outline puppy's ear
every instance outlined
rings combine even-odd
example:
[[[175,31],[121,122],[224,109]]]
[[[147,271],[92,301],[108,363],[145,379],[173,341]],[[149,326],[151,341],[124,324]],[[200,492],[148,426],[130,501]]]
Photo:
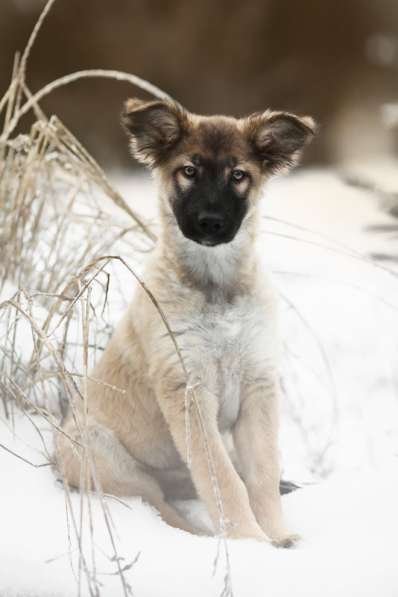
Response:
[[[264,170],[273,173],[287,170],[297,163],[304,147],[313,137],[316,131],[315,121],[310,117],[299,117],[289,113],[267,111],[261,114],[254,114],[248,117],[245,124],[247,134],[255,155],[262,163]]]
[[[170,101],[145,101],[137,99],[130,99],[126,101],[122,115],[122,123],[130,138],[130,145],[133,156],[142,163],[150,167],[155,167],[167,158],[169,152],[181,139],[186,121],[186,115],[181,107]]]

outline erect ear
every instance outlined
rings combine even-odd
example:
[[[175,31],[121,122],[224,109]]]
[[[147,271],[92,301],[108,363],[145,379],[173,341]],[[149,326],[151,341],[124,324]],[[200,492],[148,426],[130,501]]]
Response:
[[[179,105],[170,101],[145,101],[137,99],[130,99],[126,101],[122,115],[122,123],[130,138],[130,145],[133,156],[139,161],[147,166],[154,167],[166,159],[169,152],[178,142],[182,136],[186,118],[184,111]]]
[[[253,114],[246,119],[246,130],[255,154],[262,163],[265,170],[274,173],[289,169],[297,163],[304,147],[312,138],[317,130],[314,120],[310,117],[299,117],[289,113],[267,111],[261,114]]]

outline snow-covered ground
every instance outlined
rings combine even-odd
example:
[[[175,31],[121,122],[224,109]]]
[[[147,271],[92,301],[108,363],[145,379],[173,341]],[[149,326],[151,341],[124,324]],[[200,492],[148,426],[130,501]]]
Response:
[[[302,534],[303,542],[296,550],[283,550],[250,541],[229,541],[229,550],[233,592],[236,597],[288,596],[293,597],[397,597],[398,587],[396,537],[398,533],[398,472],[396,467],[364,473],[358,470],[353,474],[338,474],[316,486],[308,487],[284,498],[284,505],[291,527]],[[76,546],[72,539],[72,556],[68,552],[68,532],[63,491],[47,467],[36,469],[1,451],[0,456],[1,483],[0,535],[0,592],[1,596],[38,597],[72,596],[76,594],[77,561]],[[217,552],[217,540],[210,538],[198,537],[167,527],[151,509],[137,500],[124,500],[129,507],[109,499],[108,503],[114,525],[118,551],[128,564],[140,554],[137,562],[126,574],[136,597],[208,597],[221,595],[226,560],[221,556],[214,576],[213,567]],[[119,578],[111,575],[117,568],[111,560],[112,551],[100,504],[93,498],[98,579],[103,583],[101,595],[114,597],[124,595]],[[37,464],[44,461],[38,450],[42,446],[39,436],[25,419],[17,425],[18,433],[30,447],[24,447],[22,441],[13,440],[2,424],[0,440]],[[77,519],[80,505],[79,495],[72,494],[72,503]],[[87,590],[83,579],[83,596]]]
[[[249,541],[228,542],[233,595],[237,597],[275,596],[392,597],[398,595],[398,562],[395,538],[398,531],[398,377],[396,372],[398,307],[398,278],[358,257],[357,252],[365,254],[389,247],[387,240],[366,231],[366,225],[391,221],[380,210],[374,196],[347,186],[331,171],[304,171],[273,181],[265,192],[263,230],[258,244],[267,269],[273,271],[275,282],[281,293],[282,318],[285,347],[283,370],[284,397],[282,415],[281,451],[285,478],[306,482],[304,489],[283,498],[290,527],[302,535],[303,541],[295,550],[279,550]],[[0,418],[0,596],[39,597],[77,595],[79,560],[70,513],[72,507],[79,525],[80,496],[73,493],[67,509],[63,490],[49,466],[36,468],[8,453],[2,445],[37,465],[47,460],[44,447],[51,452],[52,439],[49,424],[35,415],[31,421],[18,414],[13,431],[4,419]],[[167,527],[149,507],[136,500],[117,501],[106,497],[116,545],[123,566],[139,558],[124,574],[136,597],[220,596],[227,565],[222,545],[215,573],[213,569],[219,543],[215,538],[195,537]],[[112,597],[126,595],[118,576],[101,500],[92,496],[96,575],[102,584],[101,595]],[[114,180],[134,209],[152,218],[157,213],[154,190],[148,177],[136,176]],[[83,515],[83,540],[88,567],[93,565],[87,513]],[[206,517],[199,503],[179,505],[194,519]],[[84,574],[81,581],[81,595],[89,594]],[[130,294],[131,280],[120,285]]]

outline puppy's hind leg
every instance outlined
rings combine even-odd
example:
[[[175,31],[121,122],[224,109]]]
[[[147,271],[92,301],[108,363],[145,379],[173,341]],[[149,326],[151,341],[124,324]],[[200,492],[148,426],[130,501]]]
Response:
[[[117,438],[113,432],[95,422],[90,422],[84,431],[84,440],[87,445],[91,470],[89,489],[95,489],[99,486],[104,493],[112,494],[119,497],[138,496],[158,510],[163,520],[171,526],[195,534],[200,534],[187,521],[183,519],[171,505],[167,503],[161,488],[156,479],[146,471],[143,466],[134,459]],[[78,488],[84,484],[82,472],[83,454],[83,448],[73,443],[70,438],[81,444],[83,439],[71,418],[64,428],[66,434],[59,434],[56,441],[56,453],[58,468],[68,485]]]

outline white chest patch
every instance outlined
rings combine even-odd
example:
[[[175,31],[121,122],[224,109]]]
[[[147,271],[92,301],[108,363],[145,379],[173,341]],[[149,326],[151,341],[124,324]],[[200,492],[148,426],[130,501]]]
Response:
[[[186,320],[181,319],[176,327],[184,331],[179,338],[179,344],[185,361],[192,378],[205,385],[218,402],[218,416],[219,426],[222,431],[232,428],[239,414],[242,383],[266,368],[272,357],[273,347],[275,340],[272,323],[268,320],[266,306],[258,304],[254,299],[245,296],[234,305],[222,305],[210,304],[201,312]],[[270,319],[275,315],[269,313]]]

